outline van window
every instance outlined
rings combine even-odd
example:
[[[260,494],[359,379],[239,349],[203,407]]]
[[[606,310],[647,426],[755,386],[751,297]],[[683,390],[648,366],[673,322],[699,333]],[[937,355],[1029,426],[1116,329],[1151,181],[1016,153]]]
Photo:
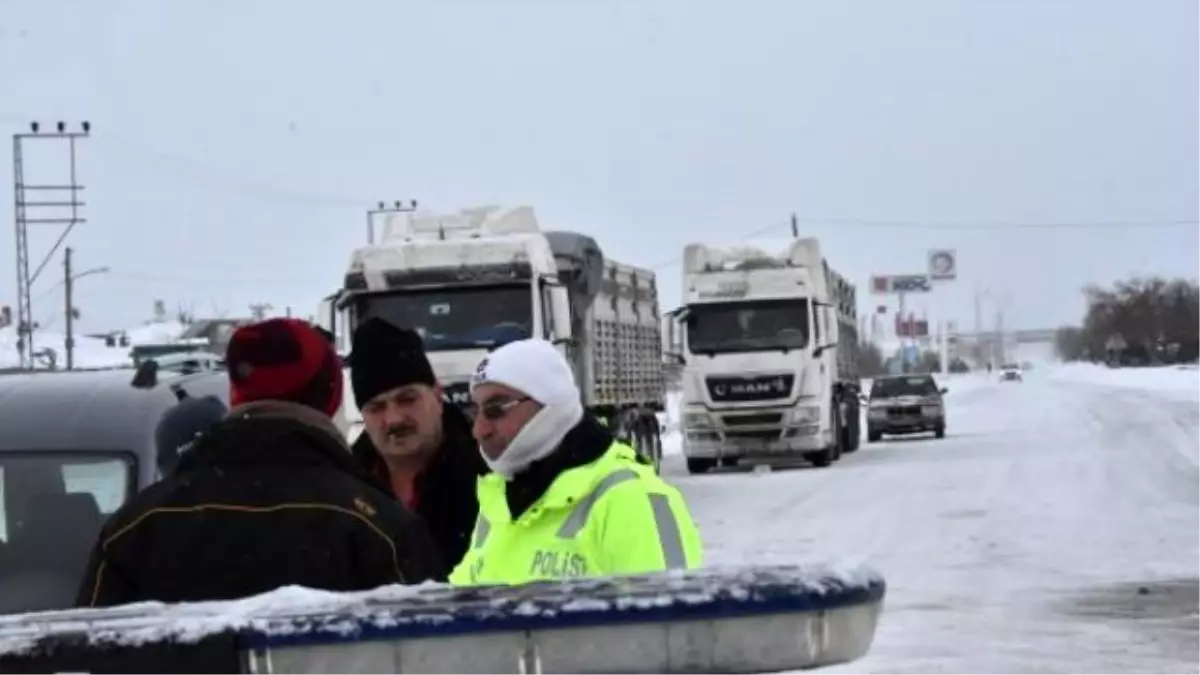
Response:
[[[71,605],[91,549],[103,524],[134,492],[135,464],[130,455],[57,452],[6,453],[0,453],[0,614],[62,608]]]

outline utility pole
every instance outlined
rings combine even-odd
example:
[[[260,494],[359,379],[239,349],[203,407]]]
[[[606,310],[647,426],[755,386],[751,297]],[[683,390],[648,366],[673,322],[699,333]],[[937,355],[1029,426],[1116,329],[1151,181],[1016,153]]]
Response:
[[[977,283],[974,295],[974,323],[975,343],[974,347],[975,357],[977,361],[976,367],[980,367],[982,364],[977,362],[984,359],[984,339],[982,333],[983,328],[982,317],[982,306],[981,289]]]
[[[790,225],[791,224],[792,235],[794,239],[799,239],[798,226],[798,218],[796,214],[792,212],[791,217]]]
[[[78,273],[74,272],[73,265],[73,251],[72,247],[65,247],[64,252],[64,286],[65,304],[64,308],[65,332],[66,370],[72,370],[74,366],[74,320],[78,317],[79,313],[74,303],[74,285],[76,280],[94,274],[102,274],[110,271],[108,267],[100,267],[88,269]]]
[[[254,303],[249,306],[254,320],[257,322],[265,321],[266,312],[274,309],[272,305],[268,303]]]
[[[66,337],[65,335],[66,367],[68,371],[73,370],[74,362],[73,356],[74,352],[74,334],[73,329],[74,311],[73,296],[74,282],[72,270],[72,248],[68,246],[64,250],[64,285],[65,305],[64,312]]]
[[[36,327],[33,321],[31,286],[75,225],[87,221],[79,216],[79,208],[84,206],[79,193],[85,188],[77,182],[76,163],[76,141],[90,135],[90,122],[84,121],[81,125],[82,131],[68,131],[66,122],[57,121],[54,131],[43,131],[37,121],[30,123],[30,132],[17,133],[13,135],[14,216],[18,305],[17,329],[21,368],[33,368],[33,334]],[[67,144],[69,153],[69,174],[66,184],[31,184],[26,182],[25,161],[26,143],[33,141],[56,141]],[[66,225],[65,229],[40,264],[31,274],[28,238],[29,224]],[[51,196],[41,200],[30,200],[30,192]],[[35,215],[39,209],[50,209],[49,214],[42,216]]]
[[[407,206],[400,200],[395,200],[392,206],[388,206],[382,201],[378,202],[377,208],[367,210],[367,241],[368,245],[374,245],[375,241],[374,232],[374,221],[376,216],[387,213],[402,213],[415,211],[417,207],[417,200],[410,200]]]

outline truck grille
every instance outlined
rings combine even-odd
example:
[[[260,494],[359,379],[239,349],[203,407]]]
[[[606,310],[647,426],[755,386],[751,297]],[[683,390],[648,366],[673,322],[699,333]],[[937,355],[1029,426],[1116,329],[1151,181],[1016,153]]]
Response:
[[[459,407],[464,407],[470,403],[469,382],[454,382],[443,384],[444,397],[447,402]]]
[[[709,394],[713,402],[745,402],[773,400],[787,398],[791,393],[795,378],[792,373],[783,375],[740,377],[707,377],[706,382]]]
[[[737,415],[728,415],[723,418],[724,422],[727,427],[739,427],[757,425],[779,425],[782,421],[782,413],[757,413],[759,414]]]

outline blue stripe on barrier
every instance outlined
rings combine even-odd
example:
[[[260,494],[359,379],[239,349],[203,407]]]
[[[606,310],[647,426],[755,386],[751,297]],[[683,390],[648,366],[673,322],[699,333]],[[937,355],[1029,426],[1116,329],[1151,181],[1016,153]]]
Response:
[[[861,584],[850,584],[838,578],[819,579],[816,590],[811,577],[805,584],[789,584],[777,581],[759,584],[743,581],[728,589],[663,589],[657,593],[648,590],[595,598],[585,595],[562,601],[527,596],[529,587],[466,589],[454,592],[453,607],[446,603],[410,603],[351,613],[283,619],[266,619],[263,628],[243,630],[240,642],[251,648],[328,644],[373,640],[439,637],[476,633],[575,628],[619,624],[746,617],[765,614],[825,611],[878,602],[885,596],[886,585],[882,578],[874,577]],[[719,577],[708,581],[719,585]]]

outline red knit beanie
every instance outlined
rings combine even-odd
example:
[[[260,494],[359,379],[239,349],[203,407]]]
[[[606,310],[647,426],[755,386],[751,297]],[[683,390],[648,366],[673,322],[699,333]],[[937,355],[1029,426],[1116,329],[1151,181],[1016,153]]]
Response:
[[[280,400],[304,404],[332,417],[342,404],[343,376],[339,357],[329,338],[305,321],[287,318],[274,318],[257,323],[241,326],[233,334],[227,348],[226,359],[231,385],[231,406],[262,400]]]

